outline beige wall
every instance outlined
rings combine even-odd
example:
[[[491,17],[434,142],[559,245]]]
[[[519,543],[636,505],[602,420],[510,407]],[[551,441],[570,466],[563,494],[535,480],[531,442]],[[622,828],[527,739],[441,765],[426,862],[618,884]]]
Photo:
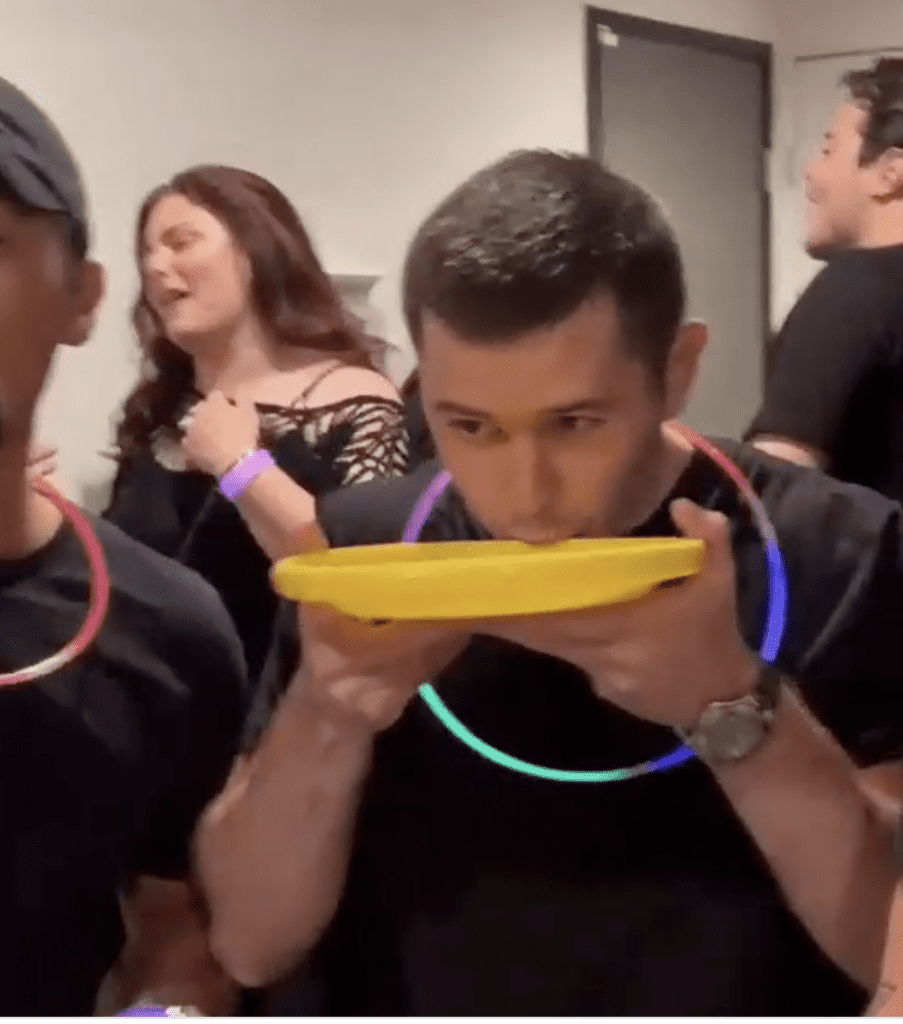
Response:
[[[398,307],[398,270],[406,242],[418,221],[444,192],[475,168],[514,147],[535,146],[586,148],[582,4],[574,0],[138,0],[0,0],[0,63],[4,74],[39,98],[59,123],[83,164],[93,204],[98,252],[110,271],[110,295],[89,348],[62,354],[43,412],[42,434],[62,447],[62,474],[76,492],[109,476],[109,465],[96,454],[109,440],[109,419],[134,378],[135,366],[127,314],[135,283],[131,254],[133,218],[143,193],[175,171],[199,161],[235,162],[269,176],[290,194],[309,224],[330,271],[373,271],[385,276],[374,292],[390,337],[406,348],[392,363],[397,376],[411,365]],[[770,0],[636,0],[611,4],[623,11],[764,40],[775,38],[774,5]]]

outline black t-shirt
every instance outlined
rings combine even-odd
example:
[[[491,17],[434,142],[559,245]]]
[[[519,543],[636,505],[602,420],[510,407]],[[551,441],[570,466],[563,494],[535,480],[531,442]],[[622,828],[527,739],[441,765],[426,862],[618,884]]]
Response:
[[[766,385],[764,402],[747,436],[772,434],[809,445],[828,456],[830,472],[842,480],[867,486],[903,502],[903,245],[885,248],[851,250],[838,254],[815,278],[790,313],[776,341],[774,366]]]
[[[345,893],[328,933],[302,969],[266,994],[270,1014],[635,1016],[640,1015],[857,1015],[868,996],[825,957],[787,907],[763,857],[708,771],[696,760],[673,771],[602,785],[563,784],[517,774],[481,758],[448,732],[420,699],[414,701],[397,724],[380,737],[362,805]],[[903,755],[903,518],[899,507],[874,493],[721,441],[746,474],[772,518],[786,561],[789,583],[788,625],[777,664],[799,683],[814,710],[862,766]],[[446,704],[478,737],[518,758],[544,766],[571,769],[626,767],[654,759],[677,746],[675,735],[596,699],[583,675],[567,663],[480,636],[435,685]],[[753,649],[762,641],[768,575],[760,539],[733,484],[704,456],[696,455],[672,493],[725,512],[732,523],[741,629]],[[334,547],[397,541],[415,502],[437,468],[432,463],[407,479],[352,488],[321,503],[320,520]],[[452,490],[441,500],[422,535],[425,541],[484,537]],[[636,534],[665,536],[676,532],[664,505]],[[285,610],[286,647],[290,647],[292,609]],[[258,733],[270,710],[257,708]],[[283,654],[283,674],[293,659]]]
[[[237,746],[247,700],[242,645],[216,593],[199,576],[134,542],[108,523],[92,522],[103,545],[111,579],[109,609],[97,641],[76,662],[44,680],[27,686],[0,688],[0,1015],[90,1015],[98,986],[120,950],[124,937],[117,897],[138,874],[177,879],[187,875],[191,829],[201,810],[222,786]],[[55,652],[76,634],[87,612],[90,575],[85,555],[72,529],[65,527],[46,548],[20,562],[0,562],[0,671],[14,671]]]

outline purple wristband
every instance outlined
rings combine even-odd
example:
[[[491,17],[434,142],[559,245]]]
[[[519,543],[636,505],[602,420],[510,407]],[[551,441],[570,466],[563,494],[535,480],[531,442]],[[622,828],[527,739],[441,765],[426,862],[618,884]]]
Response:
[[[219,489],[226,498],[234,502],[261,473],[271,468],[276,468],[276,463],[269,451],[262,449],[253,452],[243,458],[220,478]]]

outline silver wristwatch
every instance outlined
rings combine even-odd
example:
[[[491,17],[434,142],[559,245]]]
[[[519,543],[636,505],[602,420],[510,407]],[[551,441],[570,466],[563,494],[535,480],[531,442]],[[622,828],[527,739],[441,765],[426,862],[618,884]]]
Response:
[[[751,694],[737,700],[713,702],[705,709],[695,725],[689,729],[674,729],[685,744],[694,750],[703,762],[716,767],[741,761],[757,750],[769,734],[782,689],[781,674],[771,665],[762,662],[756,686]]]

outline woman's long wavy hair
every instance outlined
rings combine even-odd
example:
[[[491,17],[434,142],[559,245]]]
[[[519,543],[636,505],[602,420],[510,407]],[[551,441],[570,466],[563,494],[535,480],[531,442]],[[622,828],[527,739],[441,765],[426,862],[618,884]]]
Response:
[[[376,368],[382,363],[383,343],[365,335],[346,308],[320,262],[297,212],[283,193],[264,178],[245,170],[220,166],[199,166],[181,173],[149,195],[142,204],[137,223],[136,254],[140,266],[145,226],[155,205],[167,195],[181,195],[220,219],[250,263],[252,303],[264,328],[277,344],[315,349],[352,365]],[[154,432],[171,425],[190,398],[194,384],[193,359],[168,339],[142,289],[131,314],[141,349],[140,380],[126,400],[116,430],[116,459],[126,463],[150,444]]]

